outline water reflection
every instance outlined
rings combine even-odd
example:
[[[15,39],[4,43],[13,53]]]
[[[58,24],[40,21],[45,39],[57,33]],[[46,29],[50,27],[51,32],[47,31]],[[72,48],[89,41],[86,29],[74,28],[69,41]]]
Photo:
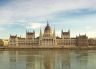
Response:
[[[91,51],[93,50],[88,51],[88,50],[77,51],[75,50],[76,51],[66,50],[68,51],[64,50],[38,50],[40,51],[34,50],[27,50],[25,51],[0,51],[0,69],[88,69],[93,68],[91,69],[96,69],[96,51]]]

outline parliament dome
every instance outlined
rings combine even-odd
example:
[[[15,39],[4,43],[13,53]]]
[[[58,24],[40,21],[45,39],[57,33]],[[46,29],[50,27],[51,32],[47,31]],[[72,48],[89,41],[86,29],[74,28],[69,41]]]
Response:
[[[46,27],[45,26],[45,31],[51,31],[51,28],[48,23]]]
[[[45,27],[44,34],[48,34],[51,35],[52,34],[52,30],[51,27],[50,27],[48,22],[47,21],[47,26]]]

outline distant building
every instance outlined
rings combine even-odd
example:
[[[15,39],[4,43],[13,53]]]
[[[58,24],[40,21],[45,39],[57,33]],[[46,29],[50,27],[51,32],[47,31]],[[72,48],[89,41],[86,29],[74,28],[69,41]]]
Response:
[[[20,37],[22,36],[18,37],[19,36],[15,35],[16,36],[10,35],[9,42],[9,46],[17,46],[15,47],[22,46],[45,46],[45,47],[49,46],[50,47],[59,46],[63,47],[64,46],[85,46],[92,45],[96,45],[96,40],[91,39],[87,39],[89,38],[85,35],[80,35],[74,38],[71,38],[70,35],[70,30],[69,30],[66,32],[65,33],[62,29],[61,33],[61,37],[57,36],[56,35],[55,28],[53,31],[49,24],[47,21],[47,26],[45,28],[43,33],[41,29],[40,28],[40,32],[39,37],[35,37],[35,33],[34,29],[33,32],[26,31],[26,37],[24,38]]]
[[[40,33],[39,37],[35,38],[35,31],[31,32],[26,31],[26,38],[22,38],[17,36],[18,35],[12,36],[14,35],[10,35],[9,42],[9,46],[53,46],[62,45],[60,46],[70,45],[71,40],[70,39],[70,31],[66,32],[63,32],[62,30],[61,34],[62,32],[61,37],[56,36],[55,29],[53,31],[47,22],[47,25],[44,30],[44,32],[43,34],[40,28]]]
[[[79,46],[88,46],[89,45],[88,41],[88,37],[85,35],[80,35],[76,37],[76,45]]]
[[[9,44],[9,40],[7,39],[3,39],[3,46],[8,46]]]
[[[4,44],[3,40],[1,38],[0,40],[0,46],[3,46]]]
[[[75,38],[71,38],[71,46],[76,46],[77,39]]]
[[[88,40],[89,46],[96,46],[96,38],[89,38]]]

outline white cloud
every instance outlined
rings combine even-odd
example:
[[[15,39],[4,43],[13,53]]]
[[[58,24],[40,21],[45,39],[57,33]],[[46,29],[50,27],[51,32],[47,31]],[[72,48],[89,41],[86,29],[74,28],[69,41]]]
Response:
[[[62,11],[66,11],[75,9],[88,8],[96,8],[96,1],[94,0],[77,0],[79,1],[75,0],[15,0],[17,1],[13,1],[10,5],[3,7],[3,10],[1,7],[0,12],[1,16],[7,16],[7,15],[11,17],[12,16],[45,16],[49,15]]]
[[[89,30],[93,28],[90,26],[87,26],[84,28]]]
[[[35,29],[40,28],[45,26],[45,24],[39,23],[27,23],[29,24],[25,27],[28,29]]]
[[[74,12],[81,12],[83,11],[78,11],[78,9],[88,9],[92,8],[93,10],[96,9],[96,0],[15,0],[11,2],[11,3],[4,6],[0,7],[0,28],[3,25],[5,25],[19,23],[17,24],[22,25],[28,29],[32,29],[30,28],[35,29],[40,28],[46,26],[42,23],[39,23],[39,21],[44,21],[48,19],[48,20],[52,19],[54,22],[55,15],[58,15],[56,14],[63,11],[64,12],[69,11],[69,12],[73,10],[77,10]],[[83,17],[82,16],[83,20],[81,18],[79,19],[80,18],[75,19],[73,18],[67,21],[62,21],[62,23],[66,22],[67,23],[76,25],[76,24],[80,25],[78,24],[82,24],[84,23],[89,25],[85,26],[84,27],[84,28],[92,30],[91,27],[95,29],[96,17],[95,15],[91,15],[93,16]],[[27,20],[26,18],[28,18],[29,17],[33,17],[31,21],[31,19]],[[58,32],[57,30],[57,35],[60,35],[61,32]],[[78,31],[78,28],[77,30],[74,31]],[[38,20],[37,21],[37,22],[34,21]],[[24,18],[25,18],[25,19],[21,19]],[[74,29],[76,29],[75,27]],[[80,27],[79,29],[80,30]]]
[[[2,19],[1,17],[0,21],[0,25],[12,24],[13,24],[14,21],[10,19]]]

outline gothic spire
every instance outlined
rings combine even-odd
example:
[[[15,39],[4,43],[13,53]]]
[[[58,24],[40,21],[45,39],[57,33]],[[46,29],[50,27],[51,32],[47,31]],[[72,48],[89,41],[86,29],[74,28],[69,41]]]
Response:
[[[62,28],[62,32],[63,34],[63,30]]]
[[[42,30],[40,28],[40,36],[42,36]]]
[[[53,34],[55,37],[55,26],[54,28]]]
[[[33,30],[34,35],[35,34],[35,30]]]
[[[49,22],[47,20],[47,26],[49,26]]]

